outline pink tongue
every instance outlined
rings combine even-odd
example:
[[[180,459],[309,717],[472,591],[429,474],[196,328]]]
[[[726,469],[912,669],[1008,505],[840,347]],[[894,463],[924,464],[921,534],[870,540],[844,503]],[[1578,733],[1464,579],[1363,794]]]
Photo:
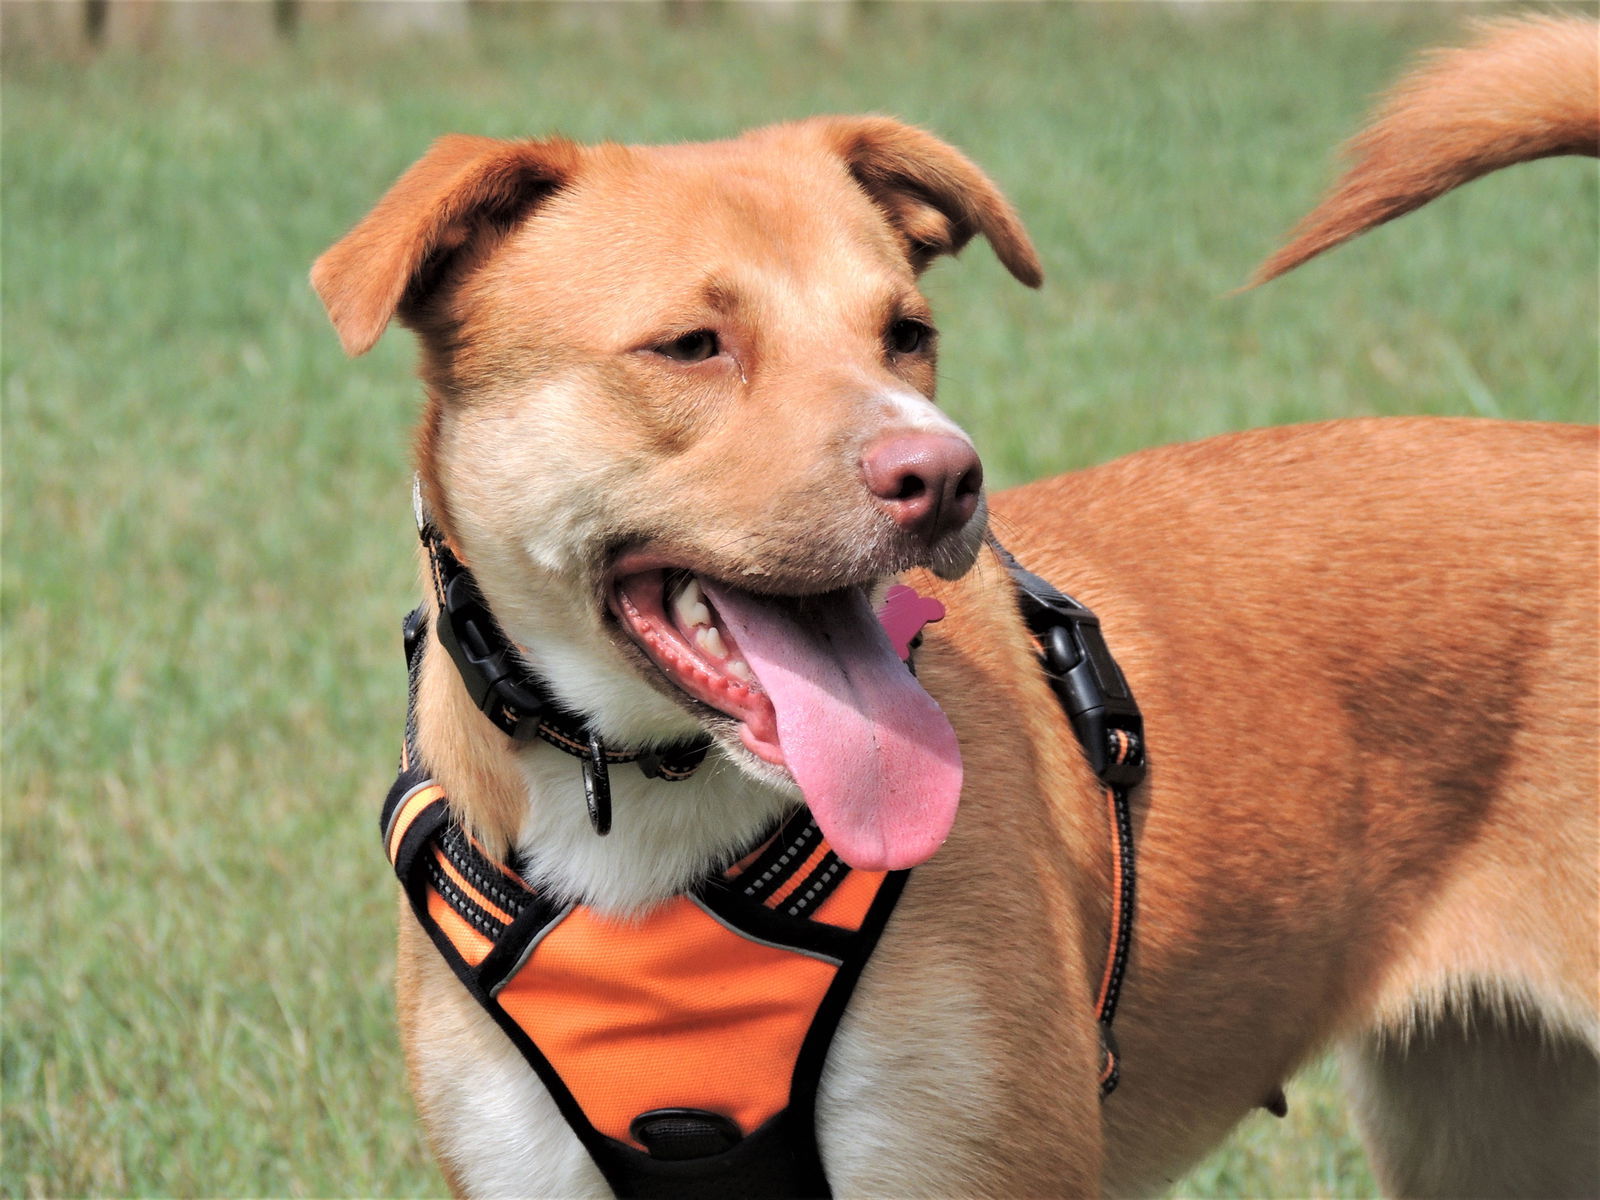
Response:
[[[788,602],[778,604],[701,578],[701,583],[774,706],[783,758],[830,845],[849,865],[863,869],[903,869],[927,860],[944,841],[954,820],[963,781],[958,741],[945,716],[898,656],[860,588],[803,601],[803,612]]]

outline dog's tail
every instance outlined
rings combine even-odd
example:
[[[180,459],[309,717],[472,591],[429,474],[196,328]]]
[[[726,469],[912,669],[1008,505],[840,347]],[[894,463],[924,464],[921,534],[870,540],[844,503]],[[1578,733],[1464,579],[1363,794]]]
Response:
[[[1464,48],[1432,51],[1382,102],[1369,126],[1344,148],[1353,165],[1308,216],[1290,233],[1288,242],[1257,269],[1248,286],[1262,284],[1375,226],[1408,213],[1448,191],[1492,171],[1524,161],[1562,154],[1600,155],[1600,24],[1583,17],[1536,15],[1485,21],[1478,26],[1476,40]]]

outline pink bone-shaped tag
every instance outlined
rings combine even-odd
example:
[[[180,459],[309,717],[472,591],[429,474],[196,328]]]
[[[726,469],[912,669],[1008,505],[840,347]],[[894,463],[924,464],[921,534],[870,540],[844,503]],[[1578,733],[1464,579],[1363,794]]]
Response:
[[[947,614],[943,604],[935,598],[924,596],[908,585],[895,585],[888,590],[877,615],[902,661],[909,658],[912,642],[927,623],[937,622]]]

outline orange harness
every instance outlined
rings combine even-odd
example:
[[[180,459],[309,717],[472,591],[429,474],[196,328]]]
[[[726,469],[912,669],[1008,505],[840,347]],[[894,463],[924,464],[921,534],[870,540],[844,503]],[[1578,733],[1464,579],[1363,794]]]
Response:
[[[386,846],[420,921],[462,982],[520,1049],[619,1196],[824,1196],[828,1191],[813,1133],[815,1092],[832,1034],[909,873],[855,872],[836,857],[804,810],[732,867],[636,919],[609,919],[583,906],[555,906],[528,887],[514,869],[492,862],[452,819],[442,789],[417,769],[402,771],[385,807]]]
[[[497,863],[455,822],[442,788],[431,779],[415,751],[415,725],[409,713],[404,755],[381,816],[387,852],[417,918],[464,986],[518,1047],[617,1195],[641,1197],[824,1197],[830,1194],[815,1135],[815,1095],[833,1033],[910,873],[854,871],[833,853],[804,808],[736,862],[638,918],[612,919],[581,905],[559,905],[527,886],[516,862]],[[1128,951],[1133,898],[1133,855],[1126,794],[1143,773],[1142,726],[1125,682],[1105,648],[1093,615],[1000,552],[1012,570],[1024,616],[1041,647],[1041,663],[1105,787],[1116,849],[1110,949],[1095,1008],[1102,1035],[1101,1095],[1116,1086],[1119,1067],[1110,1030]],[[414,693],[422,630],[414,613],[407,636]]]

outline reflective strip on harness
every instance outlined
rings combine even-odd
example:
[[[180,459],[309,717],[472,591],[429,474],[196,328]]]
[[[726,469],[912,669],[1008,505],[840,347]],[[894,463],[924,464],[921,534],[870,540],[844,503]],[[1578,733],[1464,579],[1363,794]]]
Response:
[[[411,789],[401,799],[399,810],[390,820],[386,841],[386,849],[391,865],[399,866],[400,860],[400,845],[418,815],[444,798],[443,788],[429,780]]]

